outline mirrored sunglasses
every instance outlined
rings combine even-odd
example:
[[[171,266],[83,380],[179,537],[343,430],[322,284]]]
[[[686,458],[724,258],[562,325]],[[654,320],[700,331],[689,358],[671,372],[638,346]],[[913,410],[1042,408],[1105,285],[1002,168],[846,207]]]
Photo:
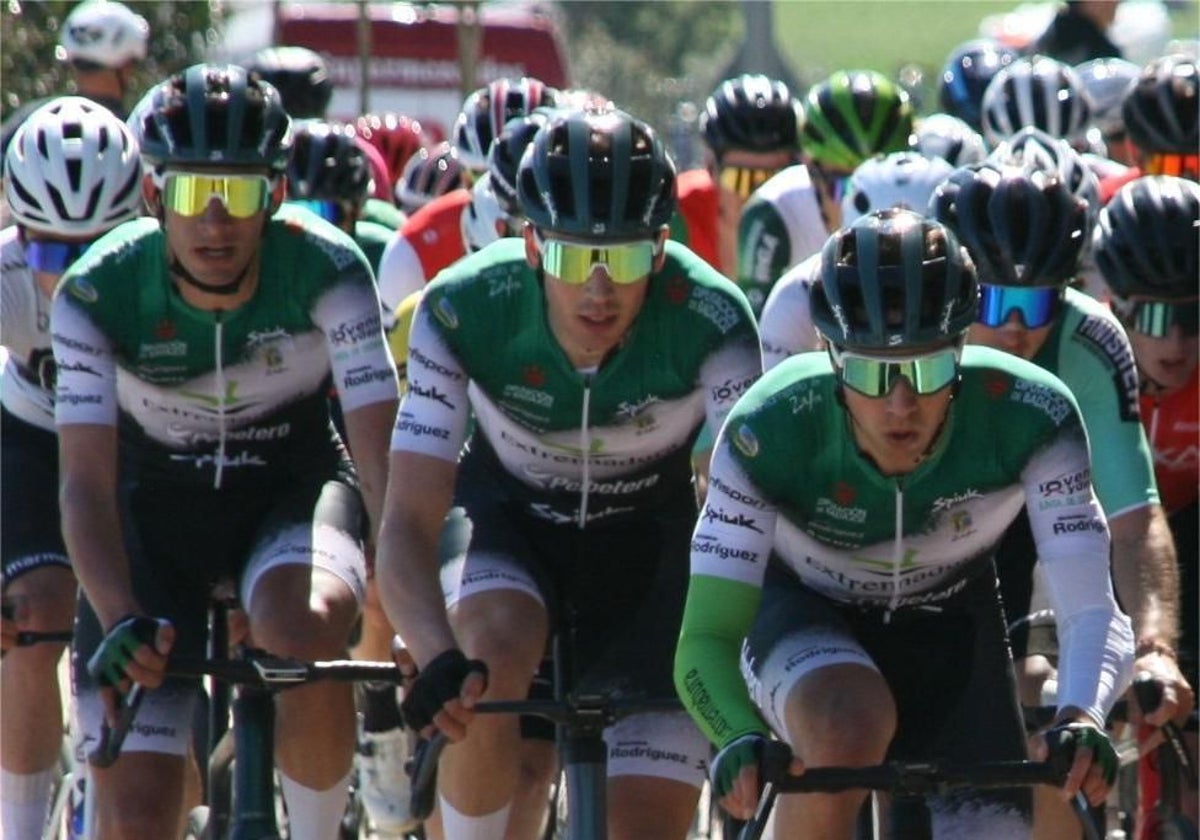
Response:
[[[1126,319],[1126,324],[1133,330],[1143,335],[1154,338],[1163,338],[1168,336],[1172,325],[1178,325],[1185,336],[1194,337],[1200,334],[1200,302],[1194,300],[1182,303],[1176,303],[1161,301],[1146,301],[1135,303]]]
[[[1150,155],[1145,161],[1143,168],[1145,174],[1152,175],[1166,175],[1187,178],[1193,180],[1200,178],[1200,154],[1183,154],[1163,153]]]
[[[1058,314],[1061,298],[1061,290],[1055,287],[1044,287],[1028,288],[981,284],[977,321],[987,327],[1001,327],[1008,321],[1014,311],[1018,314],[1024,326],[1029,329],[1037,329],[1051,323]]]
[[[598,245],[571,242],[550,238],[543,238],[538,233],[535,236],[541,256],[544,272],[569,285],[581,285],[586,283],[596,265],[603,266],[612,282],[619,284],[633,284],[647,277],[652,269],[657,250],[655,242],[648,240]]]
[[[345,218],[346,214],[342,206],[339,202],[327,200],[296,199],[289,200],[289,204],[305,208],[329,222],[336,225],[340,224]]]
[[[212,198],[217,198],[224,206],[231,217],[241,219],[249,218],[270,206],[272,186],[270,179],[262,175],[210,175],[173,172],[167,174],[163,188],[163,203],[166,208],[184,217],[194,217],[203,214]]]
[[[88,242],[70,242],[34,240],[24,242],[24,253],[27,266],[33,271],[54,274],[62,274],[75,262],[92,243]]]
[[[868,356],[848,351],[843,351],[831,346],[831,355],[842,384],[865,396],[874,398],[886,396],[900,378],[905,379],[916,394],[922,396],[937,393],[955,381],[958,375],[960,350],[954,347],[928,354],[905,358]]]
[[[744,200],[749,198],[751,194],[780,170],[773,168],[762,168],[735,166],[722,166],[719,171],[719,182],[723,188],[735,194]]]

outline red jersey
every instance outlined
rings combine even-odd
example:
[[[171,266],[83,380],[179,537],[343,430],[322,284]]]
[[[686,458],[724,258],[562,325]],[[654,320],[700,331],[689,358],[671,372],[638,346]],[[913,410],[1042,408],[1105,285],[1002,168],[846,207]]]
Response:
[[[1162,503],[1168,514],[1172,514],[1197,500],[1200,495],[1200,368],[1194,370],[1190,382],[1178,391],[1158,399],[1143,394],[1140,401],[1141,414],[1154,455],[1155,474]]]
[[[382,254],[378,275],[379,293],[386,312],[392,312],[409,294],[420,289],[443,269],[464,256],[466,252],[460,225],[461,214],[472,199],[470,189],[460,188],[439,196],[409,216]]]
[[[692,169],[679,174],[677,178],[678,213],[685,229],[680,232],[673,223],[671,238],[684,244],[717,270],[721,270],[719,243],[719,203],[717,186],[706,169]]]

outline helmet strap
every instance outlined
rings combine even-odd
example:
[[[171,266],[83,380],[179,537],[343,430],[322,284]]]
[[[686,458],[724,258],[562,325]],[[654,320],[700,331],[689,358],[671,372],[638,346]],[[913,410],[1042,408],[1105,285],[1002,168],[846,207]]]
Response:
[[[253,259],[249,261],[237,275],[232,283],[219,285],[204,283],[189,272],[176,256],[172,255],[169,267],[170,271],[180,277],[183,281],[205,293],[224,296],[231,296],[239,292],[249,272]]]

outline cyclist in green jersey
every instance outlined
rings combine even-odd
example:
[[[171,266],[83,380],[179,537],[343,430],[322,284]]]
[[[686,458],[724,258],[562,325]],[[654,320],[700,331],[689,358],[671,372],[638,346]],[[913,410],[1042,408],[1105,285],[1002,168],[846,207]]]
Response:
[[[161,840],[179,832],[184,771],[198,689],[194,682],[163,679],[167,655],[204,656],[208,599],[214,582],[235,580],[254,644],[281,655],[321,660],[343,656],[364,595],[364,548],[381,511],[388,430],[395,416],[396,374],[383,336],[378,298],[366,258],[347,235],[308,212],[283,207],[291,125],[275,89],[236,65],[196,65],[159,83],[135,109],[134,126],[147,170],[141,187],[153,217],[124,224],[97,243],[62,277],[51,309],[64,538],[84,595],[77,618],[74,677],[84,739],[99,737],[102,718],[113,719],[118,694],[135,682],[148,690],[118,762],[91,772],[99,840]],[[294,840],[327,840],[335,834],[344,809],[354,741],[354,706],[350,686],[305,687],[278,697],[276,758]],[[332,429],[328,395],[331,380],[344,410],[346,442]]]
[[[945,227],[906,210],[872,213],[830,237],[811,296],[813,318],[828,343],[828,353],[805,353],[778,364],[739,400],[717,438],[709,493],[692,541],[691,580],[675,664],[676,687],[698,724],[720,750],[709,773],[718,799],[734,816],[748,817],[758,797],[758,753],[771,732],[792,747],[794,773],[808,766],[876,764],[886,758],[972,762],[1022,758],[1027,747],[1015,695],[992,557],[1004,530],[1022,508],[1028,510],[1065,641],[1060,706],[1045,745],[1055,749],[1064,738],[1079,746],[1062,794],[1103,802],[1116,772],[1116,753],[1100,727],[1129,678],[1134,638],[1109,584],[1107,527],[1090,485],[1086,440],[1075,402],[1061,381],[1028,363],[986,348],[962,346],[978,302],[972,261]],[[936,837],[1026,838],[1030,805],[1028,792],[1005,790],[936,797],[930,802]],[[776,837],[850,838],[864,792],[788,796],[776,804]]]

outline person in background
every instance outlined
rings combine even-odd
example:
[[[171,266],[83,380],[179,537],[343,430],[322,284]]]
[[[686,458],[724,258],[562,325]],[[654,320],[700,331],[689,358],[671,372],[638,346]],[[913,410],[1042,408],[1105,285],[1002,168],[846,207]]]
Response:
[[[58,459],[54,420],[55,363],[51,352],[50,312],[53,289],[61,274],[102,234],[139,214],[141,167],[137,142],[122,120],[103,107],[83,97],[62,97],[37,108],[20,128],[6,154],[3,168],[10,185],[7,195],[14,224],[0,232],[0,333],[3,337],[0,439],[2,446],[2,519],[3,602],[13,609],[14,630],[57,633],[72,628],[77,586],[62,538],[58,498]],[[5,650],[0,671],[0,835],[6,838],[38,838],[45,823],[63,741],[63,715],[57,666],[65,644],[44,643]]]
[[[123,4],[114,0],[86,0],[74,8],[63,22],[55,57],[69,65],[75,93],[101,104],[122,119],[127,116],[133,78],[138,65],[147,58],[150,30],[147,20]],[[0,128],[0,156],[6,151],[14,133],[33,111],[50,101],[49,97],[28,102],[11,113]]]
[[[743,207],[755,189],[780,170],[799,161],[799,104],[785,83],[762,75],[748,74],[722,81],[708,98],[700,118],[700,132],[704,140],[706,167],[682,172],[678,178],[679,211],[685,230],[673,235],[729,278],[737,276],[737,231]],[[750,300],[756,311],[760,307]]]
[[[317,119],[324,120],[333,95],[333,86],[325,61],[319,54],[308,48],[297,46],[275,46],[261,49],[242,65],[275,87],[279,93],[285,110],[293,120]]]
[[[1071,65],[1078,65],[1090,60],[1122,57],[1121,51],[1106,34],[1115,20],[1119,0],[1066,0],[1046,28],[1028,47],[1028,53],[1045,55]]]
[[[938,94],[942,111],[963,120],[976,131],[982,131],[982,100],[988,85],[997,73],[1019,56],[1018,52],[1000,42],[989,39],[973,39],[957,46],[949,55],[938,79]]]
[[[1025,127],[1036,127],[1056,138],[1065,140],[1077,149],[1085,150],[1091,117],[1091,108],[1081,80],[1070,65],[1045,56],[1020,57],[1002,68],[989,83],[982,100],[982,132],[986,140],[993,148]]]

